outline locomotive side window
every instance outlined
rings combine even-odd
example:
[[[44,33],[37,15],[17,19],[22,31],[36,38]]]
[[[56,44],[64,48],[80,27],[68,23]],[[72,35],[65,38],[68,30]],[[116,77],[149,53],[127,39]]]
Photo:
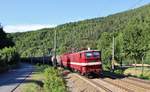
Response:
[[[100,57],[100,53],[98,52],[93,52],[93,56],[96,57]]]
[[[86,56],[87,58],[92,57],[92,53],[90,52],[86,52]]]

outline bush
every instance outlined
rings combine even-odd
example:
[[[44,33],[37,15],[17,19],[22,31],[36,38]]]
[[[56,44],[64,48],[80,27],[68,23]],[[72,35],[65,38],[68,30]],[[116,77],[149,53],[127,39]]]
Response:
[[[15,65],[19,62],[20,58],[19,54],[17,53],[15,48],[13,48],[9,47],[9,48],[6,47],[0,50],[0,66],[2,70],[6,68],[7,67],[8,69],[8,66]],[[0,69],[0,71],[1,71],[1,70]]]
[[[105,60],[103,63],[103,70],[110,71],[111,69],[111,62],[109,60]]]
[[[36,67],[37,71],[43,73],[45,69],[49,67],[49,65],[45,65],[38,63],[37,62]]]
[[[56,69],[55,69],[52,67],[48,68],[46,68],[45,71],[45,73],[44,73],[46,77],[46,80],[44,82],[44,88],[46,92],[66,92],[65,82],[64,81],[60,74],[60,72]]]
[[[122,75],[123,74],[123,70],[122,69],[118,69],[114,71],[116,74],[121,74]]]

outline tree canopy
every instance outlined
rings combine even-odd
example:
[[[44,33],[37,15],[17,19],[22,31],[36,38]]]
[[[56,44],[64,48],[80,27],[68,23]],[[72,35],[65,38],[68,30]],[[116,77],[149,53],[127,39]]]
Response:
[[[0,49],[5,48],[3,47],[7,47],[14,46],[14,41],[13,43],[11,39],[7,37],[7,35],[4,31],[2,25],[0,23]]]

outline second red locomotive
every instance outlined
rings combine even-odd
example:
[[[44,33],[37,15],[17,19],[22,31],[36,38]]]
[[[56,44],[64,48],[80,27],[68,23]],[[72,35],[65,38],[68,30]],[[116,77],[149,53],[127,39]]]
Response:
[[[78,52],[64,54],[60,56],[59,55],[59,60],[57,56],[57,61],[59,65],[69,68],[75,71],[77,71],[83,75],[87,75],[92,73],[97,74],[101,74],[102,72],[102,67],[101,56],[101,52],[97,50],[86,50]]]

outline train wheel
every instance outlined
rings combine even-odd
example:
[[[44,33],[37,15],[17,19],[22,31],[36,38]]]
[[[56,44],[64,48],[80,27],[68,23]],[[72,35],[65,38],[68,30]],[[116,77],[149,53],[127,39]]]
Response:
[[[76,70],[78,74],[80,74],[82,73],[78,70]]]
[[[71,68],[67,68],[72,72],[73,72],[73,69]]]
[[[101,74],[100,72],[99,77],[103,78],[104,76],[102,72]]]
[[[76,72],[74,68],[72,68],[72,72]]]
[[[88,75],[89,80],[90,79],[95,78],[91,75]]]
[[[75,72],[77,73],[78,72],[75,68],[74,71]]]
[[[80,75],[85,76],[86,74],[84,72],[80,72]]]

